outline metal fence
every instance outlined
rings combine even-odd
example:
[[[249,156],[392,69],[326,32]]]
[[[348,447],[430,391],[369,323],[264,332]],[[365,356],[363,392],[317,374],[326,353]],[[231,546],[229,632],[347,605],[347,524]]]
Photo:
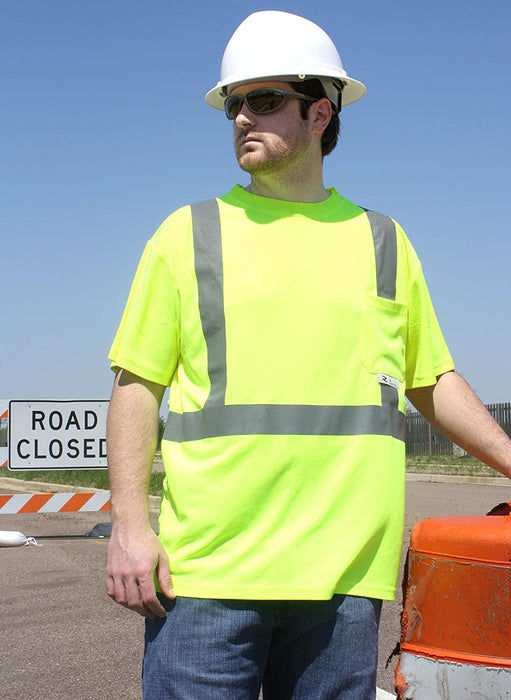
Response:
[[[431,454],[451,454],[457,449],[450,441],[442,435],[419,413],[415,411],[409,411],[407,415],[406,449],[408,454],[424,455]],[[487,410],[508,435],[511,437],[511,403],[490,404],[486,405]]]

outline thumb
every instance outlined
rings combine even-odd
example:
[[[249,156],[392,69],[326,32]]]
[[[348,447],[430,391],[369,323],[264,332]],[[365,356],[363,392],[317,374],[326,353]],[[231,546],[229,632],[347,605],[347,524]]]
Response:
[[[159,556],[157,568],[157,577],[161,591],[168,598],[175,599],[175,595],[172,589],[172,580],[169,568],[169,563],[167,558],[164,554]]]

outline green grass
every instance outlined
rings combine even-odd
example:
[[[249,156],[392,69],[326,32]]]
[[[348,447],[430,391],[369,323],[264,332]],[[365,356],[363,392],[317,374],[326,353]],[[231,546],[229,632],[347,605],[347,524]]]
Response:
[[[451,455],[435,455],[425,456],[407,455],[407,472],[467,476],[500,476],[498,473],[475,458],[470,456],[458,457]],[[0,477],[12,477],[28,481],[38,481],[103,489],[109,489],[108,475],[106,470],[64,470],[42,471],[10,471],[5,467],[0,467]],[[164,474],[160,472],[152,472],[150,486],[150,494],[160,496]]]
[[[422,473],[467,476],[485,476],[496,477],[501,476],[500,474],[477,459],[469,455],[460,457],[452,455],[426,455],[422,456],[414,455],[407,455],[407,473]]]
[[[11,471],[4,467],[0,467],[0,477],[8,477],[20,479],[27,481],[37,481],[85,487],[89,487],[109,490],[109,483],[107,471],[102,469],[98,470],[62,470],[40,471]],[[151,476],[149,491],[151,495],[160,496],[164,474],[160,472],[153,472]]]

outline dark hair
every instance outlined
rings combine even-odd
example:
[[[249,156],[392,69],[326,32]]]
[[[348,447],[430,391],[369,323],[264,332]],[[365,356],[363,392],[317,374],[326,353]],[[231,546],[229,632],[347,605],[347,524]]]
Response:
[[[338,141],[340,129],[339,109],[332,102],[332,116],[322,135],[321,144],[323,158],[333,151]],[[298,82],[291,82],[293,90],[302,94],[320,99],[327,96],[322,84],[319,79],[315,78]],[[307,118],[309,108],[311,103],[304,101],[300,101],[300,112],[303,119]]]

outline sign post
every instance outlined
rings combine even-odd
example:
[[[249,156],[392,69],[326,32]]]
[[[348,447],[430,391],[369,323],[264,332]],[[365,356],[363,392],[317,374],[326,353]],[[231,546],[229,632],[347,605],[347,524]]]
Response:
[[[20,470],[97,469],[107,468],[106,441],[106,420],[109,401],[98,401],[79,400],[75,401],[9,401],[9,441],[8,468],[13,471]]]

